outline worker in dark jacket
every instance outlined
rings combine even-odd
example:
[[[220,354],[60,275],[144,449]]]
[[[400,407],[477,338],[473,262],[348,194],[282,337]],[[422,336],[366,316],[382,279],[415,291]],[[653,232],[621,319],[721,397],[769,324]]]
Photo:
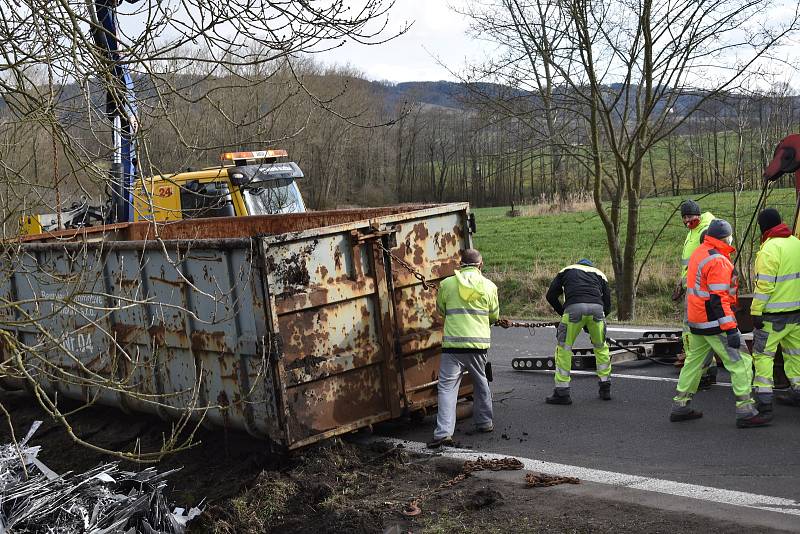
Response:
[[[599,380],[599,397],[604,400],[611,400],[610,380],[611,369],[609,348],[606,342],[606,331],[605,318],[611,308],[610,290],[606,276],[587,259],[582,260],[561,270],[552,282],[546,295],[547,300],[556,312],[562,316],[557,332],[555,387],[553,395],[545,399],[548,404],[571,404],[570,389],[570,374],[572,359],[572,345],[582,329],[587,331],[591,339],[596,359],[596,367]],[[563,305],[560,300],[563,293],[564,299]]]

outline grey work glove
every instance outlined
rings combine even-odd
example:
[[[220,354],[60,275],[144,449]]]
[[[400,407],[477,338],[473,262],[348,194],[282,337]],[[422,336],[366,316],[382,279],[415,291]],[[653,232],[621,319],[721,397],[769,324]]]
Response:
[[[758,316],[754,315],[753,317],[752,315],[752,320],[753,324],[756,329],[763,330],[764,326],[764,322],[762,316]]]
[[[727,342],[728,346],[732,348],[739,349],[741,345],[741,335],[738,329],[734,329],[727,332]]]

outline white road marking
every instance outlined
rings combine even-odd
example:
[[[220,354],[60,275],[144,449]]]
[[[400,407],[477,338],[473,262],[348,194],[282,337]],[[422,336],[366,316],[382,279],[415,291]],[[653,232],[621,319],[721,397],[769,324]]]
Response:
[[[679,379],[668,377],[661,377],[638,375],[612,373],[611,376],[615,378],[635,379],[638,380],[653,381],[670,382],[677,383]],[[573,370],[569,373],[579,375],[588,375],[595,376],[597,372],[591,371]],[[530,370],[529,372],[555,374],[555,370]],[[721,382],[717,382],[715,386],[731,386],[731,383]]]
[[[488,459],[515,457],[523,463],[525,469],[560,476],[572,476],[586,481],[671,495],[730,505],[793,515],[800,515],[800,502],[786,498],[769,496],[733,490],[691,484],[642,476],[555,463],[515,456],[447,447],[441,452],[428,450],[424,443],[393,438],[373,437],[371,441],[383,442],[402,446],[406,449],[423,454],[440,454],[444,456],[461,460],[474,460],[480,457]]]

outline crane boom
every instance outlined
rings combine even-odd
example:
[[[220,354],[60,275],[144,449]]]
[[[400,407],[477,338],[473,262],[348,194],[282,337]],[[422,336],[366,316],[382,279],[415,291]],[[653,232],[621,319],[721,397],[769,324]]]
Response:
[[[113,206],[108,215],[108,223],[133,221],[133,184],[138,172],[138,166],[135,135],[138,125],[133,79],[121,56],[117,20],[115,9],[121,0],[94,0],[94,9],[98,24],[92,25],[91,32],[96,45],[103,51],[108,63],[107,71],[99,74],[104,79],[106,88],[106,99],[105,112],[112,125],[112,141],[113,153],[111,165],[112,192]],[[139,0],[127,0],[132,3]]]

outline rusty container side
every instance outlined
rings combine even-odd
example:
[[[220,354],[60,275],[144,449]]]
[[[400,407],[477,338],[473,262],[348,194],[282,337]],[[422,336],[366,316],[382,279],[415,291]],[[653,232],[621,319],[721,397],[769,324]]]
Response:
[[[410,411],[436,405],[438,372],[442,338],[442,318],[436,310],[436,289],[425,289],[422,283],[413,273],[393,258],[401,259],[434,285],[453,274],[459,263],[460,251],[472,246],[468,220],[468,204],[453,204],[446,210],[435,208],[374,219],[373,224],[378,227],[389,227],[394,230],[395,244],[391,249],[392,263],[392,289],[396,320],[397,355],[403,372],[405,400]],[[468,374],[462,380],[459,396],[472,394],[472,384]]]
[[[170,249],[139,242],[104,244],[36,245],[24,247],[11,268],[10,282],[2,287],[3,297],[22,303],[13,317],[21,324],[11,329],[26,346],[40,348],[27,354],[26,365],[37,381],[52,393],[89,402],[118,406],[126,410],[156,414],[170,420],[187,414],[210,425],[242,429],[254,435],[279,442],[283,436],[268,358],[270,342],[266,327],[265,290],[255,251],[248,240],[239,240],[224,248],[219,242],[202,243]],[[91,387],[105,378],[114,378],[121,387],[113,389]]]
[[[435,291],[428,290],[397,261],[402,258],[427,279],[436,281],[452,274],[460,250],[470,245],[467,204],[309,213],[291,220],[264,217],[247,225],[232,225],[230,219],[194,221],[204,239],[191,240],[25,243],[2,264],[8,279],[0,286],[0,296],[18,305],[3,309],[7,327],[27,346],[38,348],[25,359],[27,369],[52,393],[174,419],[187,414],[210,425],[241,429],[290,449],[392,418],[435,403],[441,324],[435,313]],[[121,386],[114,390],[91,386],[106,377],[114,377]],[[148,223],[135,223],[125,230],[134,235]],[[467,379],[460,394],[472,391]]]
[[[287,442],[290,447],[298,447],[326,437],[398,416],[407,411],[435,404],[442,324],[435,311],[436,290],[427,290],[398,260],[405,260],[429,280],[437,281],[452,274],[457,264],[460,250],[469,246],[468,204],[453,204],[378,216],[368,220],[265,238],[264,242],[274,320],[273,331],[282,343],[277,373],[284,388],[282,395],[287,423]],[[468,378],[462,385],[461,396],[472,392]]]
[[[300,236],[265,238],[265,253],[273,315],[273,331],[280,339],[281,353],[276,369],[282,389],[281,399],[285,410],[287,446],[293,448],[399,415],[399,377],[389,336],[391,324],[389,296],[382,265],[375,265],[375,249],[369,239],[360,241],[359,227],[365,222],[315,230]]]

